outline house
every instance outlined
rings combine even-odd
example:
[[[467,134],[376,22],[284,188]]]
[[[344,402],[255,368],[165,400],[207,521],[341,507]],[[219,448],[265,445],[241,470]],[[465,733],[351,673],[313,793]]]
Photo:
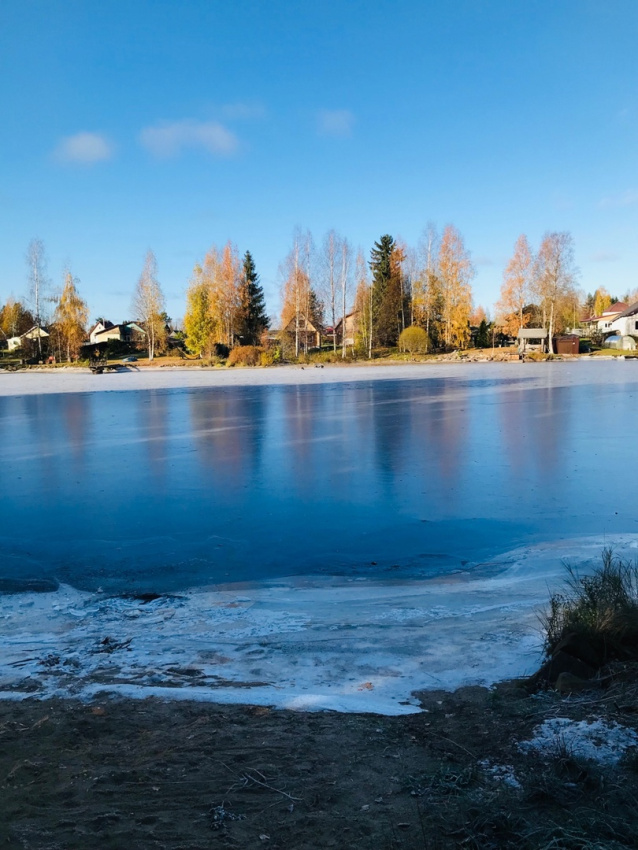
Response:
[[[532,351],[537,351],[546,352],[547,348],[548,330],[544,328],[520,328],[517,335],[519,355],[522,356]]]
[[[100,319],[89,331],[89,341],[91,344],[95,344],[99,341],[98,336],[101,333],[106,330],[114,327],[113,323],[109,321]]]
[[[304,315],[300,314],[297,320],[293,316],[287,325],[283,328],[282,333],[288,335],[293,338],[298,337],[300,349],[319,348],[321,344],[322,329],[317,323],[317,326]]]
[[[623,302],[616,302],[604,310],[600,316],[593,316],[580,322],[589,330],[589,333],[608,333],[612,332],[612,322],[621,315],[624,311],[628,309],[628,305]]]
[[[96,344],[113,340],[130,343],[144,343],[146,340],[146,332],[142,326],[135,322],[128,322],[115,325],[108,323],[99,330],[97,325],[92,331],[89,338],[91,343]]]
[[[610,326],[607,330],[611,333],[621,336],[631,336],[638,337],[638,302],[635,302],[624,310],[611,321]]]
[[[355,336],[357,328],[358,315],[359,311],[352,311],[343,318],[338,321],[335,327],[334,332],[336,336],[338,345],[345,343],[346,346],[354,346],[355,342]]]
[[[45,329],[40,326],[35,326],[20,336],[7,338],[7,347],[9,351],[15,350],[19,348],[23,348],[28,341],[34,341],[38,339],[44,339],[49,337],[49,333]]]

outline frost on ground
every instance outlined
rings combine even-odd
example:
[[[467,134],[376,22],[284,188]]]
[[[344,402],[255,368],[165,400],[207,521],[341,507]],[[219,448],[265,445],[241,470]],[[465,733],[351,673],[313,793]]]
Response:
[[[522,752],[535,752],[550,757],[563,753],[570,756],[609,765],[616,764],[628,749],[638,747],[638,736],[633,730],[618,724],[601,718],[577,721],[560,717],[548,719],[536,728],[532,739],[518,744]]]

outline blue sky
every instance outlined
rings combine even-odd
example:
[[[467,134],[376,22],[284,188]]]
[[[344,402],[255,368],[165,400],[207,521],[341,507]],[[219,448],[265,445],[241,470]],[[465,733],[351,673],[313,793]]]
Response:
[[[93,317],[103,314],[115,322],[129,317],[131,296],[148,248],[154,249],[170,315],[184,315],[184,294],[193,266],[211,245],[231,240],[254,256],[272,314],[279,310],[279,268],[297,224],[311,230],[317,242],[333,226],[368,254],[374,240],[386,232],[415,244],[428,221],[458,226],[476,264],[475,302],[490,307],[498,296],[503,269],[521,232],[536,246],[546,230],[571,230],[585,291],[601,286],[618,295],[638,286],[638,7],[637,0],[474,0],[368,2],[219,2],[148,0],[3,0],[0,12],[0,300],[27,292],[25,253],[29,240],[36,235],[46,243],[50,277],[58,287],[69,263]]]

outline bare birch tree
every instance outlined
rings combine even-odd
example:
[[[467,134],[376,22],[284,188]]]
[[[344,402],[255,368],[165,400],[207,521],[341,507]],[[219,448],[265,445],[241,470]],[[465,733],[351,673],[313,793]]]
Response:
[[[29,299],[32,307],[35,323],[38,329],[44,320],[43,311],[47,290],[50,284],[46,271],[47,264],[44,244],[42,240],[34,237],[28,245],[26,259],[28,268],[29,288]],[[42,340],[38,331],[37,343],[39,356],[42,357]]]
[[[312,289],[311,274],[311,264],[313,252],[312,236],[309,231],[303,232],[297,227],[293,236],[293,246],[280,267],[280,273],[283,279],[282,307],[281,324],[284,331],[294,318],[294,335],[295,357],[299,356],[302,343],[306,353],[308,348],[308,333],[309,323],[312,319],[313,304],[317,299]]]
[[[165,309],[165,300],[157,276],[157,262],[154,254],[150,249],[146,256],[143,270],[138,281],[133,298],[132,306],[137,318],[142,321],[147,335],[149,360],[153,360],[158,342],[161,343],[164,333],[164,322],[161,316]]]
[[[534,266],[534,289],[543,309],[544,323],[548,321],[549,352],[553,354],[553,338],[557,314],[568,301],[571,305],[578,273],[575,263],[573,238],[569,232],[547,232],[543,239]]]
[[[325,236],[323,241],[320,260],[320,288],[327,304],[328,313],[333,331],[333,349],[336,353],[337,343],[335,330],[337,322],[337,269],[340,238],[333,228]]]
[[[340,239],[340,260],[339,279],[341,298],[342,345],[342,358],[346,358],[346,326],[347,306],[351,293],[351,277],[352,255],[352,248],[347,238]]]

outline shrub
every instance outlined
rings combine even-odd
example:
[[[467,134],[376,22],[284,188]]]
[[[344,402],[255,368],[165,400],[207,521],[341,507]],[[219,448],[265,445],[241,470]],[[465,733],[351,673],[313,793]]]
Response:
[[[551,596],[548,610],[541,618],[545,633],[545,653],[549,658],[561,642],[570,635],[575,635],[584,640],[601,658],[603,663],[615,660],[638,660],[638,567],[614,558],[612,550],[608,548],[602,552],[602,564],[589,576],[580,576],[569,567],[565,591]]]
[[[227,364],[229,366],[241,365],[244,366],[256,366],[260,364],[261,353],[264,353],[262,349],[256,346],[237,346],[232,349],[228,357]]]
[[[281,351],[277,348],[269,348],[260,352],[260,365],[266,367],[273,365],[281,360]]]
[[[410,326],[402,331],[399,338],[398,346],[400,351],[412,354],[423,353],[427,353],[429,341],[426,331],[422,328],[417,326]]]

